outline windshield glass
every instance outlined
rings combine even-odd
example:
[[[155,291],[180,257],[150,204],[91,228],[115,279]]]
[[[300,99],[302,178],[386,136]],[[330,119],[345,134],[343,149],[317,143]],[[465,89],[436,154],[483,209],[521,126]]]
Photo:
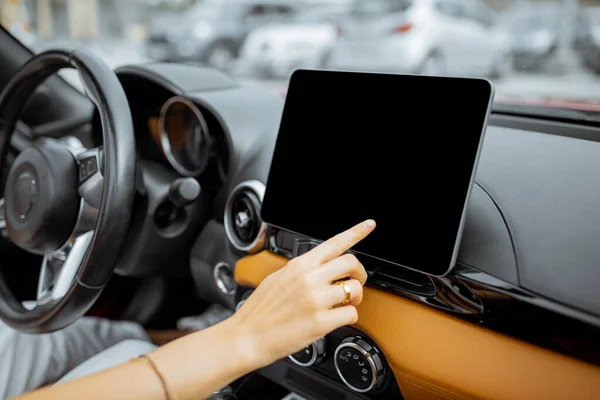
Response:
[[[184,10],[181,14],[191,20],[229,18],[234,17],[237,15],[238,8],[223,6],[222,1],[208,0],[197,2],[197,3],[188,10]]]
[[[177,62],[196,62],[225,70],[247,84],[262,85],[270,90],[285,93],[290,75],[298,68],[309,68],[453,76],[482,77],[493,81],[496,91],[494,106],[496,110],[514,113],[534,113],[564,119],[600,120],[600,0],[228,0],[0,0],[0,24],[26,46],[37,52],[54,45],[70,45],[81,46],[98,54],[113,68],[127,64],[154,61]]]
[[[360,1],[356,1],[351,10],[354,15],[365,15],[380,16],[384,13],[398,11],[404,11],[410,6],[411,2],[407,0],[364,0]]]
[[[310,9],[291,14],[280,22],[293,24],[296,23],[312,23],[329,22],[333,22],[336,18],[338,14],[342,14],[344,11],[334,8],[328,8],[323,10],[319,9],[315,10],[310,10]]]

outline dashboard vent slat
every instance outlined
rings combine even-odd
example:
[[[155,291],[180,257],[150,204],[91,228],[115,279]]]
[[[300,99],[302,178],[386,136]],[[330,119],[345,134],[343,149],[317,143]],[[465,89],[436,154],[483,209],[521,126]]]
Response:
[[[265,186],[262,182],[255,180],[250,180],[241,183],[232,190],[226,202],[224,220],[225,228],[227,236],[230,242],[237,250],[249,253],[253,253],[261,250],[265,247],[266,227],[260,216],[260,210],[265,190]]]

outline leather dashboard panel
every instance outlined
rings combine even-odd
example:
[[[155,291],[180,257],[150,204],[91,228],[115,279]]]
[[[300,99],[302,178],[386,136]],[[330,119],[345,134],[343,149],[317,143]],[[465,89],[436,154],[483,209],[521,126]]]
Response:
[[[397,296],[365,286],[364,299],[359,308],[359,321],[355,326],[376,341],[386,357],[406,400],[463,399],[596,399],[600,393],[600,368],[580,361],[485,329]],[[242,286],[257,287],[266,276],[284,266],[289,260],[268,251],[263,251],[257,254],[244,257],[237,262],[235,270],[235,279]]]

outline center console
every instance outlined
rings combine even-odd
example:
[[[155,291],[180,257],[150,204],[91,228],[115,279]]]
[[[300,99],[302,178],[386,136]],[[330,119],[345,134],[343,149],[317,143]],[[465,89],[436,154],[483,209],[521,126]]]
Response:
[[[295,393],[308,399],[356,400],[361,399],[401,399],[402,396],[384,355],[375,342],[360,330],[347,326],[338,329],[312,343],[299,351],[258,371],[261,375]],[[236,309],[240,307],[254,289],[248,288],[240,297]]]

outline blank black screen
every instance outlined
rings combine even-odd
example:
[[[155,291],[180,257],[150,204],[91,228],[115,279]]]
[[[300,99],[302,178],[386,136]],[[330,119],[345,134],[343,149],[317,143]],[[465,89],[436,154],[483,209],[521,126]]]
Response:
[[[262,207],[262,217],[267,223],[323,241],[367,218],[376,219],[377,229],[352,250],[433,275],[443,275],[450,269],[481,141],[492,93],[491,85],[486,80],[345,72],[300,70],[295,72],[290,83]]]

